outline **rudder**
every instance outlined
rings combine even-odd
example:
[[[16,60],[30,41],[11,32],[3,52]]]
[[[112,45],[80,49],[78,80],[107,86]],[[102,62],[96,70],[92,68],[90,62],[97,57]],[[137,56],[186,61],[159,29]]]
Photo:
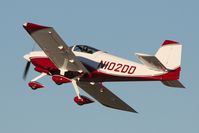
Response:
[[[157,52],[155,55],[158,59],[166,68],[170,70],[174,70],[178,68],[179,66],[180,68],[181,62],[181,57],[182,45],[177,42],[169,40],[165,40],[161,47]]]

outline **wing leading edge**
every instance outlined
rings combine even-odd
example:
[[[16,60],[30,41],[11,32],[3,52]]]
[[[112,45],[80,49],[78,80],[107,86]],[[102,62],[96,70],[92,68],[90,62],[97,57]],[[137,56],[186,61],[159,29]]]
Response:
[[[89,84],[91,83],[89,82],[77,82],[77,85],[90,95],[103,105],[108,107],[121,110],[126,111],[137,113],[136,111],[123,101],[109,90],[100,83]]]

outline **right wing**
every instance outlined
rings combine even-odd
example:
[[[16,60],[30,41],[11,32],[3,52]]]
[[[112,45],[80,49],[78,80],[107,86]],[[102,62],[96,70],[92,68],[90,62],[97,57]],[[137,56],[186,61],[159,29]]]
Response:
[[[35,24],[29,23],[25,23],[23,26],[26,30],[40,47],[51,60],[60,70],[71,71],[76,71],[81,72],[88,73],[88,71],[83,65],[76,57],[69,47],[66,44],[52,27],[43,26]]]
[[[90,95],[94,98],[99,102],[105,106],[110,107],[116,109],[132,112],[138,113],[136,111],[123,101],[109,90],[100,83],[89,84],[91,83],[89,82],[78,82],[77,80],[77,85]]]

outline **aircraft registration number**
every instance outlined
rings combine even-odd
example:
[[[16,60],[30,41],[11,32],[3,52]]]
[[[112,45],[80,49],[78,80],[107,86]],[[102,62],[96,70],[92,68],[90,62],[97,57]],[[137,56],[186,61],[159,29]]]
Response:
[[[100,67],[101,69],[113,71],[121,73],[133,74],[135,71],[136,67],[135,66],[131,66],[126,64],[117,63],[115,62],[105,61],[101,61],[98,66],[98,70]]]

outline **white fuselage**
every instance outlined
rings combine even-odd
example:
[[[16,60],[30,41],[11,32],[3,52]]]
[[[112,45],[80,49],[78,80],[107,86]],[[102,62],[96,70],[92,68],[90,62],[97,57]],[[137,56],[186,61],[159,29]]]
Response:
[[[92,54],[81,52],[73,51],[73,52],[82,63],[90,67],[94,70],[98,72],[115,76],[128,77],[141,77],[156,76],[164,74],[164,72],[152,70],[146,67],[145,65],[130,61],[116,56],[114,56],[105,52],[101,51],[96,52]],[[28,60],[31,58],[47,58],[47,55],[42,51],[34,51],[29,53],[23,57]]]
[[[85,64],[90,66],[100,72],[112,75],[125,77],[129,77],[136,76],[136,77],[140,76],[142,77],[159,75],[163,74],[163,72],[157,71],[152,70],[148,68],[144,65],[134,62],[109,54],[101,51],[99,51],[93,54],[91,54],[79,52],[74,51],[74,53],[78,58],[79,60]],[[101,62],[102,62],[106,65],[108,65],[101,68],[99,68],[100,61]]]

